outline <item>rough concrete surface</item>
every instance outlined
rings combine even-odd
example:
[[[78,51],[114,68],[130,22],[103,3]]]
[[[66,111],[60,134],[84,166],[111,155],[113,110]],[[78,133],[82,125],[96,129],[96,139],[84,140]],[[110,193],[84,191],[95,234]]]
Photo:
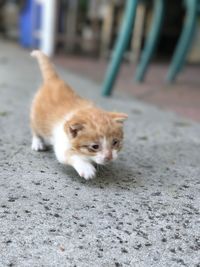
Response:
[[[101,168],[96,179],[89,181],[82,180],[71,167],[66,167],[59,164],[51,151],[39,153],[30,150],[31,136],[29,128],[29,108],[32,96],[41,81],[40,73],[36,62],[30,58],[28,51],[24,51],[16,46],[1,41],[0,46],[0,266],[29,266],[33,267],[40,266],[114,267],[125,266],[147,267],[152,266],[200,266],[200,126],[177,116],[172,113],[167,113],[124,96],[116,96],[110,99],[103,99],[99,97],[100,93],[99,88],[93,83],[59,69],[59,73],[83,96],[90,97],[99,105],[107,109],[126,112],[130,115],[125,127],[125,145],[118,160],[111,165]]]

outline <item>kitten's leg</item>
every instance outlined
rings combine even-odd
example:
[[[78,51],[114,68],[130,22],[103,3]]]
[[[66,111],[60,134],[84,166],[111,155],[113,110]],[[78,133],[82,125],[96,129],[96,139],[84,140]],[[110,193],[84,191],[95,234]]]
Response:
[[[71,165],[73,166],[80,176],[87,180],[94,178],[96,174],[96,170],[94,166],[89,162],[85,160],[84,160],[77,156],[73,156],[70,160]]]
[[[32,150],[38,151],[42,151],[46,150],[46,146],[42,138],[36,135],[33,135],[32,140]]]

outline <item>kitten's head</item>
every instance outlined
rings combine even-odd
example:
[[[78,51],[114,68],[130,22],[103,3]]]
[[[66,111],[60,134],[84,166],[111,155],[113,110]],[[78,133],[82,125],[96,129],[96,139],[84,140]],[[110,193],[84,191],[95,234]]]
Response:
[[[65,123],[65,130],[68,136],[70,136],[72,149],[73,152],[86,158],[98,164],[105,164],[117,158],[118,154],[122,147],[123,137],[123,122],[127,119],[127,115],[123,113],[110,112],[106,112],[101,110],[92,109],[88,109],[81,112],[76,113],[70,120]]]

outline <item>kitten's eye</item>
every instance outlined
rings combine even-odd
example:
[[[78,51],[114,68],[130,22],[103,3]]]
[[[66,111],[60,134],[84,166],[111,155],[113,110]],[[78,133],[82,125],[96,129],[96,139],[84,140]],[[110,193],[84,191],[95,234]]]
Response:
[[[92,149],[96,151],[97,149],[98,151],[100,146],[97,144],[95,144],[91,146]]]
[[[87,147],[90,152],[96,152],[100,150],[100,145],[98,144],[95,144],[91,145]]]
[[[112,146],[117,146],[119,144],[119,140],[115,139],[114,139],[112,143]]]

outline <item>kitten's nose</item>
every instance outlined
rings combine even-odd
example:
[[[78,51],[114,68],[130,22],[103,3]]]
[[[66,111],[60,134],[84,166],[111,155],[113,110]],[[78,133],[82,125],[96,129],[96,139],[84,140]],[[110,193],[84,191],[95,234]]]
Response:
[[[113,151],[108,151],[105,156],[105,161],[109,161],[113,159],[112,152]]]

